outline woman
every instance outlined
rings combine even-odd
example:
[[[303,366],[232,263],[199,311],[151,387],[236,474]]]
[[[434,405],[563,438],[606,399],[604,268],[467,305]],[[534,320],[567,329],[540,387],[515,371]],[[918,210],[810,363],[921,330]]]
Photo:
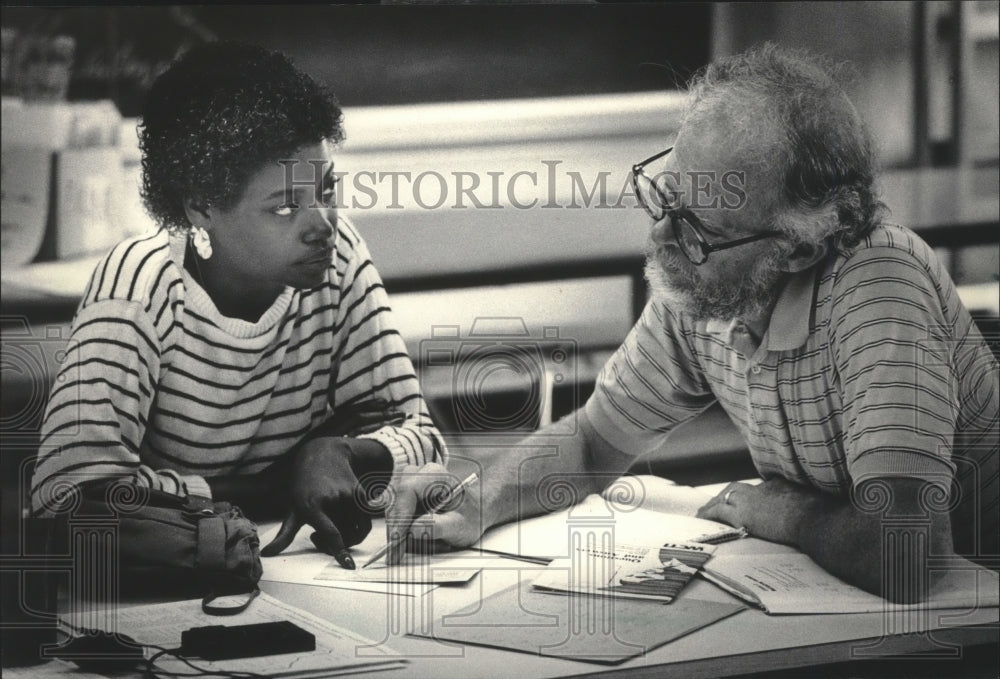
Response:
[[[253,507],[261,500],[291,499],[280,534],[264,553],[283,550],[304,522],[314,526],[316,546],[350,565],[345,547],[361,541],[372,525],[354,498],[359,476],[442,460],[445,447],[430,418],[402,339],[392,326],[386,294],[361,236],[337,214],[333,150],[343,138],[340,109],[330,95],[281,55],[251,46],[215,43],[191,49],[156,80],[149,94],[140,127],[144,202],[162,229],[121,243],[96,268],[76,316],[66,362],[50,396],[31,493],[35,511],[52,511],[68,488],[97,479],[127,477],[132,483],[181,495],[203,495]],[[343,418],[371,403],[382,403],[380,417]]]

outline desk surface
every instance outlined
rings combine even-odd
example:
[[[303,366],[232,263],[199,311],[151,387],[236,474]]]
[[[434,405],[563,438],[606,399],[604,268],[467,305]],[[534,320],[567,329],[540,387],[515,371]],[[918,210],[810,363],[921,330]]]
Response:
[[[389,597],[384,594],[265,581],[261,587],[272,596],[388,646],[411,660],[405,669],[391,672],[386,677],[450,679],[521,677],[525,679],[575,676],[670,677],[689,679],[740,675],[924,653],[922,663],[933,659],[940,668],[936,676],[954,677],[970,671],[961,665],[962,647],[988,645],[1000,648],[1000,610],[961,611],[940,609],[862,614],[773,616],[749,607],[736,614],[616,666],[609,666],[476,646],[461,647],[402,634],[411,625],[431,631],[435,620],[464,608],[514,584],[532,579],[545,567],[514,560],[501,560],[502,568],[494,561],[466,585],[437,587],[422,597]],[[683,590],[681,598],[733,603],[739,600],[698,577]],[[736,553],[766,548],[767,543],[752,540],[726,543],[718,549]],[[650,602],[655,615],[670,615],[671,607]],[[496,624],[473,619],[448,620],[449,624]],[[701,487],[712,495],[725,484]],[[656,491],[650,492],[648,508],[655,509]],[[509,621],[511,625],[531,624],[529,615],[527,620]],[[912,657],[898,660],[913,667]]]
[[[966,676],[978,668],[962,662],[964,648],[1000,649],[1000,612],[996,607],[973,610],[919,609],[863,614],[773,616],[749,607],[715,623],[614,666],[471,645],[465,646],[405,635],[409,629],[431,634],[441,618],[480,603],[487,597],[518,583],[530,582],[545,566],[485,555],[481,572],[466,584],[433,588],[422,596],[389,595],[383,592],[262,580],[261,589],[273,597],[387,648],[408,661],[404,668],[377,675],[401,679],[508,679],[547,679],[572,676],[708,678],[810,668],[809,676],[830,676],[815,667],[852,662],[850,676],[885,676],[860,670],[857,661],[884,659],[919,671],[891,672],[891,676],[951,677]],[[651,625],[659,616],[668,617],[682,599],[739,603],[734,597],[698,577],[689,583],[674,605],[648,601]],[[552,623],[526,612],[522,619],[490,620],[481,606],[472,613],[446,619],[448,626],[507,627],[551,627]],[[718,550],[733,553],[767,549],[768,544],[754,539],[721,544]],[[594,629],[584,626],[575,634],[607,637],[607,628],[600,624]],[[569,610],[580,610],[580,599],[556,595],[540,595],[562,599]],[[223,618],[207,618],[205,624],[234,624]],[[937,671],[928,675],[925,670],[932,660]],[[629,639],[616,635],[616,640],[629,645]],[[374,531],[385,530],[380,519]],[[358,655],[372,655],[359,647]],[[601,597],[584,601],[609,601]],[[973,676],[988,676],[977,670]]]
[[[524,578],[533,577],[539,567],[511,560],[509,570],[484,570],[474,581],[461,587],[440,587],[421,597],[389,597],[381,594],[270,582],[264,584],[265,591],[286,602],[349,628],[397,651],[410,661],[406,669],[391,672],[391,677],[455,679],[486,677],[646,676],[695,678],[737,675],[924,652],[959,662],[959,646],[997,644],[1000,636],[996,609],[969,612],[941,610],[916,612],[839,615],[771,616],[751,608],[614,667],[482,647],[451,645],[393,632],[412,624],[427,624]],[[714,601],[735,601],[728,595],[705,581],[693,581],[682,596]],[[669,616],[670,606],[663,606],[657,610]],[[939,660],[947,671],[947,660]]]

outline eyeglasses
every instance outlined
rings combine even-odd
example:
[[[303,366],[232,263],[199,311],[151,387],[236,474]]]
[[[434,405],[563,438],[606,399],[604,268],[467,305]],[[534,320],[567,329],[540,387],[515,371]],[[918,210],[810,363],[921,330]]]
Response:
[[[702,234],[704,226],[696,216],[686,207],[674,207],[658,185],[644,170],[647,165],[664,157],[672,151],[672,147],[637,164],[632,167],[632,182],[639,202],[650,216],[657,222],[669,216],[676,241],[683,253],[692,264],[699,265],[705,262],[711,252],[728,249],[763,239],[779,235],[779,231],[765,231],[746,237],[720,243],[709,243]]]

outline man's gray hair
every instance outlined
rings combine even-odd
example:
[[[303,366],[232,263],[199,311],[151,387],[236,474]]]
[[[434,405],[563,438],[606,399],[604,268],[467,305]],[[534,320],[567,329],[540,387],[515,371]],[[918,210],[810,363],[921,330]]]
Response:
[[[765,228],[779,228],[788,234],[793,242],[815,242],[832,235],[839,250],[854,247],[880,220],[885,210],[874,189],[878,160],[868,131],[838,81],[840,69],[815,56],[766,44],[756,49],[715,62],[696,74],[690,83],[691,104],[684,122],[696,125],[709,119],[723,120],[730,147],[740,153],[745,162],[756,164],[769,184],[782,187],[766,204],[763,215],[774,222]]]

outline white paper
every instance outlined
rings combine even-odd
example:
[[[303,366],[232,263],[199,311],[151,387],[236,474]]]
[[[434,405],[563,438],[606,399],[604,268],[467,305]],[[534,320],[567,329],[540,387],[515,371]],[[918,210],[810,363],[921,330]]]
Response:
[[[342,568],[333,557],[316,549],[309,537],[314,529],[307,525],[300,530],[292,544],[277,556],[262,557],[263,572],[261,580],[347,589],[381,593],[390,593],[408,596],[421,596],[432,590],[436,585],[429,583],[392,583],[374,580],[359,574],[361,567],[385,542],[384,520],[374,520],[371,532],[362,543],[349,549],[359,570],[352,571]],[[258,528],[261,546],[267,545],[277,533],[280,526],[277,522],[261,524]],[[333,579],[329,574],[332,569],[343,570],[343,578]]]
[[[107,679],[102,675],[84,671],[76,665],[67,661],[53,660],[42,664],[20,667],[3,667],[3,679]]]
[[[657,545],[669,542],[699,542],[720,534],[738,536],[736,529],[721,523],[678,514],[669,514],[615,503],[597,495],[591,495],[579,504],[566,510],[496,527],[487,532],[476,546],[486,551],[535,559],[549,560],[569,557],[571,546],[580,532],[608,535],[615,544],[628,544]]]
[[[401,564],[388,567],[383,559],[366,568],[361,568],[362,562],[358,564],[358,569],[354,571],[342,569],[335,561],[316,576],[316,580],[346,580],[352,582],[358,582],[426,584],[456,584],[468,582],[480,572],[484,562],[482,556],[464,556],[407,554]]]
[[[694,517],[698,509],[706,504],[716,493],[707,491],[700,487],[683,486],[665,478],[652,475],[638,475],[634,476],[622,476],[600,494],[608,500],[619,501],[626,497],[628,505],[658,512]]]
[[[933,584],[926,601],[908,605],[894,604],[846,583],[823,569],[807,556],[799,553],[775,554],[735,554],[717,555],[704,566],[703,575],[728,591],[763,608],[770,614],[811,614],[856,613],[950,608],[967,609],[1000,605],[1000,587],[997,574],[966,561],[967,567],[950,567],[945,571],[930,574]]]

